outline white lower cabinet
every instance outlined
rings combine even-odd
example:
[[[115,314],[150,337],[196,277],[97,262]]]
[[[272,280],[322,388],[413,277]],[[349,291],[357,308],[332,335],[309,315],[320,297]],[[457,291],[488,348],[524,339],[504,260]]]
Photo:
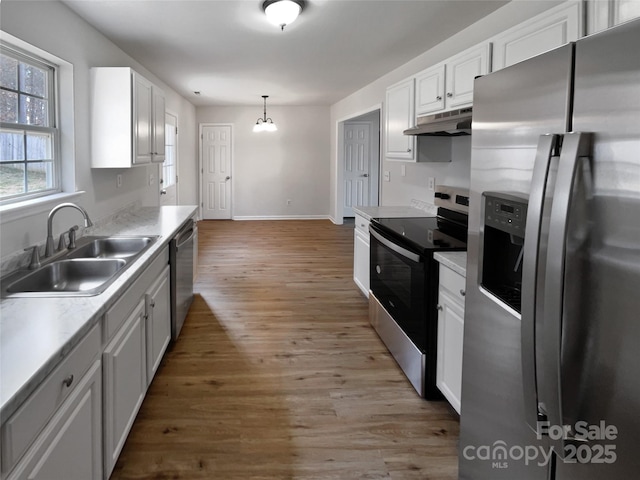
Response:
[[[3,421],[1,429],[1,479],[86,480],[102,478],[102,393],[100,353],[101,345],[101,328],[98,322],[89,331],[37,388],[18,408],[13,414]]]
[[[370,235],[368,230],[369,222],[370,221],[361,216],[356,214],[355,217],[354,240],[354,281],[366,297],[369,298],[369,293],[370,281],[369,277],[370,269]]]
[[[75,388],[55,414],[42,432],[35,440],[26,454],[9,476],[8,480],[28,479],[39,480],[97,480],[102,478],[102,395],[101,364],[99,358],[78,382]]]
[[[103,355],[104,383],[104,461],[106,478],[110,476],[140,407],[143,401],[147,387],[147,381],[145,323],[145,301],[141,300],[126,320],[123,326],[105,349]]]
[[[0,432],[0,480],[96,480],[109,478],[145,397],[147,389],[161,362],[171,339],[170,312],[170,272],[168,247],[164,247],[140,275],[108,309],[102,317],[13,413],[2,421]]]
[[[438,335],[436,385],[454,408],[459,414],[461,409],[461,388],[464,318],[465,278],[447,267],[441,264],[438,303]]]
[[[146,310],[146,325],[147,367],[147,383],[150,384],[158,368],[171,339],[170,308],[170,278],[169,267],[167,266],[161,275],[151,287],[145,296]]]
[[[104,318],[104,330],[107,344],[103,352],[104,404],[104,468],[107,479],[111,474],[145,396],[148,387],[170,342],[170,292],[169,257],[168,248],[164,248],[161,252],[118,300],[106,312]]]

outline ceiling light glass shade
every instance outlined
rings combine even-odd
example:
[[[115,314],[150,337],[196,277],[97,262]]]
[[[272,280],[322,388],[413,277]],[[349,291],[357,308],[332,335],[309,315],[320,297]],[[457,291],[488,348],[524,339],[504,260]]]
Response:
[[[265,2],[264,6],[264,10],[268,20],[275,25],[279,26],[283,29],[295,20],[301,12],[302,9],[301,2],[290,0],[277,0],[273,2]]]
[[[256,123],[253,128],[253,132],[261,132],[265,131],[270,132],[277,131],[277,127],[270,118],[265,121],[261,120],[263,119],[259,119]]]

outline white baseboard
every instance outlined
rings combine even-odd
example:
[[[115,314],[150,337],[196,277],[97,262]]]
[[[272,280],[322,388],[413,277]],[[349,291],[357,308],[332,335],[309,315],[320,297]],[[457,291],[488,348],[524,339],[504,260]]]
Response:
[[[248,220],[326,220],[331,218],[327,215],[284,215],[282,216],[233,216],[233,220],[237,220],[241,221]]]

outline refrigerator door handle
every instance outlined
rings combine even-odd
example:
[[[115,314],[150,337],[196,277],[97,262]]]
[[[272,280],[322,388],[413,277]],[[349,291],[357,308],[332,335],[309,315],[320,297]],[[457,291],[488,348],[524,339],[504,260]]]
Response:
[[[538,406],[538,400],[535,339],[536,335],[536,311],[541,311],[535,307],[541,298],[537,295],[538,273],[538,267],[540,260],[540,239],[542,227],[542,217],[547,185],[552,158],[557,150],[563,136],[554,134],[540,135],[533,171],[527,214],[524,247],[522,278],[521,335],[521,358],[523,382],[525,417],[527,423],[537,434],[539,422],[542,418]]]
[[[545,301],[543,334],[544,342],[543,348],[544,354],[541,364],[544,371],[545,382],[541,385],[541,397],[544,402],[549,427],[564,426],[564,420],[562,400],[562,382],[561,369],[563,334],[563,308],[565,284],[565,271],[567,247],[567,241],[569,233],[569,215],[572,204],[572,194],[580,169],[584,175],[583,180],[588,188],[591,183],[591,175],[589,157],[591,146],[591,135],[587,133],[569,133],[564,136],[551,212],[545,279],[544,301]],[[566,435],[549,438],[550,444],[561,459],[566,455],[565,440],[571,440],[571,432]]]

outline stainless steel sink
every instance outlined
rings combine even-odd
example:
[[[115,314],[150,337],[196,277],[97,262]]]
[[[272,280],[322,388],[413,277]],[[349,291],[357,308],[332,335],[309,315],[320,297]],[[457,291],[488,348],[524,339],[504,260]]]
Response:
[[[142,251],[152,243],[154,239],[153,237],[87,237],[81,240],[78,247],[70,252],[67,258],[104,258],[108,259],[119,258],[125,259],[136,255]]]
[[[122,259],[69,259],[58,261],[44,266],[37,270],[10,284],[6,290],[10,293],[27,292],[66,292],[91,294],[114,278],[118,271],[125,267],[126,261]]]
[[[103,292],[139,257],[157,240],[157,236],[89,236],[78,239],[76,248],[59,252],[45,261],[43,266],[35,270],[22,269],[14,272],[2,279],[2,295],[6,297],[47,297],[70,296],[92,296]]]

